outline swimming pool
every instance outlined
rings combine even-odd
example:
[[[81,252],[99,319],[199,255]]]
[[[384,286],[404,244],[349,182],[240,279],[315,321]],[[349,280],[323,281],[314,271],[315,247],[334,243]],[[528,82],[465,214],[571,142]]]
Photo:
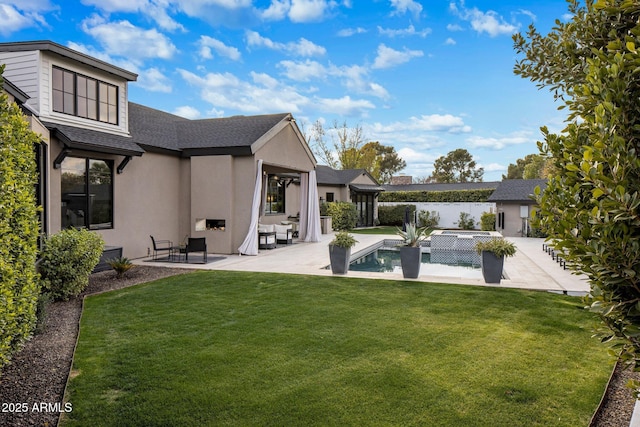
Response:
[[[429,250],[423,247],[420,275],[478,279],[483,279],[478,256],[474,251]],[[399,249],[392,247],[381,246],[364,253],[356,254],[355,259],[351,260],[349,271],[358,271],[388,273],[402,273]]]

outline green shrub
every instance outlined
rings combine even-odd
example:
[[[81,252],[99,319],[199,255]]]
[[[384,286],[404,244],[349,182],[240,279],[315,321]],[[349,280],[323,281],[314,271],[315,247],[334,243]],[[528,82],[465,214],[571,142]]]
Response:
[[[378,218],[381,225],[402,226],[404,222],[405,214],[405,208],[409,207],[410,213],[410,217],[413,218],[416,210],[416,205],[397,205],[393,206],[378,206]]]
[[[510,242],[503,238],[493,238],[486,241],[481,241],[477,242],[475,248],[478,254],[480,254],[484,251],[492,252],[498,257],[509,257],[514,256],[516,252],[516,248],[514,244]]]
[[[464,212],[460,212],[459,220],[457,224],[460,229],[467,230],[471,230],[475,228],[475,221],[473,217],[468,213]]]
[[[350,248],[354,246],[358,241],[350,234],[346,231],[340,231],[335,234],[334,239],[329,244],[339,247],[346,248]]]
[[[34,190],[37,178],[34,146],[40,143],[38,135],[31,131],[19,107],[14,103],[10,103],[7,95],[1,91],[4,66],[0,66],[0,368],[10,360],[11,356],[31,334],[36,323],[36,308],[39,291],[36,268],[37,242],[39,233],[38,212]]]
[[[357,221],[357,213],[355,204],[347,202],[331,202],[325,203],[327,215],[332,216],[332,225],[333,229],[339,231],[352,229],[356,227]]]
[[[479,189],[475,190],[460,190],[438,191],[387,191],[379,194],[379,202],[469,202],[486,202],[488,198],[494,191],[494,189]]]
[[[421,226],[427,228],[437,228],[440,220],[440,216],[438,212],[434,211],[418,211],[418,219]]]
[[[495,231],[496,219],[496,214],[488,212],[483,212],[480,220],[481,230],[486,231]]]
[[[100,235],[84,229],[66,229],[46,239],[41,257],[40,269],[43,281],[43,289],[51,295],[55,300],[65,300],[72,296],[76,296],[86,288],[89,276],[99,260],[103,250],[104,243]]]

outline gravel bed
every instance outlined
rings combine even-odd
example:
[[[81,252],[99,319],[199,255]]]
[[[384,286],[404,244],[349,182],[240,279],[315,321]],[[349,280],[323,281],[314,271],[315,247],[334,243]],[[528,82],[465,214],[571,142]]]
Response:
[[[92,274],[88,288],[81,295],[68,301],[52,303],[48,305],[45,323],[40,332],[36,334],[0,373],[0,402],[3,406],[0,410],[0,426],[56,426],[60,412],[65,410],[63,402],[63,395],[70,369],[78,332],[82,306],[82,298],[86,295],[104,292],[183,273],[191,271],[186,269],[139,266],[127,273],[123,279],[117,279],[112,271]],[[625,385],[629,379],[640,380],[640,374],[617,366],[614,370],[599,411],[594,415],[591,426],[596,427],[628,427],[634,407],[635,401],[631,392]]]

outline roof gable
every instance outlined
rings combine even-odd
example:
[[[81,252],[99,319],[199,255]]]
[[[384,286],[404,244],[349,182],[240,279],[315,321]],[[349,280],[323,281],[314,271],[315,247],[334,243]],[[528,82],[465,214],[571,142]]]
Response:
[[[546,179],[512,179],[508,180],[503,180],[498,187],[488,199],[488,201],[493,202],[500,201],[504,202],[508,201],[515,202],[532,202],[532,196],[536,187],[539,186],[543,191],[546,187],[547,181]]]
[[[370,174],[364,169],[353,169],[337,170],[325,165],[316,165],[316,175],[317,183],[323,185],[347,185],[353,182],[358,177],[364,174],[368,175],[374,183],[376,183],[375,179],[369,175]]]

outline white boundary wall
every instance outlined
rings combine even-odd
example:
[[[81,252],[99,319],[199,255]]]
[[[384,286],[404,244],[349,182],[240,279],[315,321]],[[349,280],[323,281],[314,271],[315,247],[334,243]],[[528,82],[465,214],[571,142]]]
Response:
[[[457,224],[461,212],[466,212],[472,217],[476,223],[476,228],[480,228],[479,224],[482,213],[487,212],[496,213],[496,207],[495,203],[483,202],[453,202],[449,203],[437,202],[379,202],[379,206],[385,206],[406,205],[411,204],[416,206],[416,212],[425,211],[435,211],[440,215],[439,228],[458,228]]]

